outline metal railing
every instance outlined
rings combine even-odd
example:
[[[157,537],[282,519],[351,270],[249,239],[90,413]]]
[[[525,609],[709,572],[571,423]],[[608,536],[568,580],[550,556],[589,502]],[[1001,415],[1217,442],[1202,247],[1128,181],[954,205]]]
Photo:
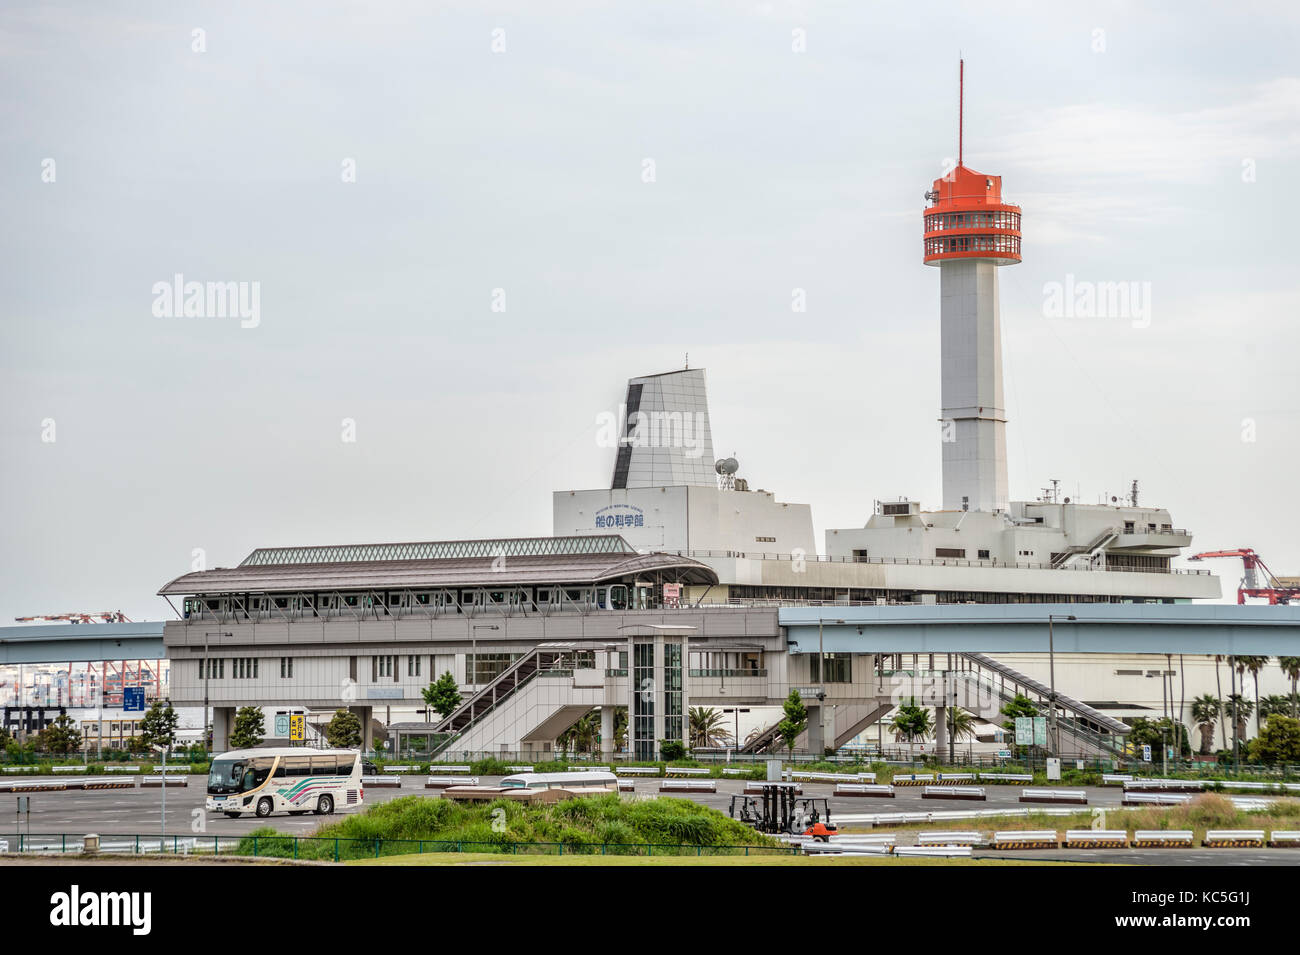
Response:
[[[904,557],[879,557],[782,554],[778,553],[711,550],[680,550],[663,552],[671,555],[693,558],[730,558],[795,562],[903,565],[908,566],[951,566],[955,567],[1033,569],[1109,572],[1132,572],[1210,576],[1210,570],[1186,568],[1138,568],[1106,566],[1055,567],[1051,563],[1010,561],[995,559]]]
[[[97,855],[215,855],[338,862],[386,856],[437,853],[480,853],[524,855],[723,856],[783,856],[800,854],[797,845],[705,845],[658,843],[590,843],[440,840],[308,837],[284,835],[232,835],[178,834],[164,835],[154,834],[99,834]],[[53,833],[21,833],[7,837],[9,853],[57,855],[85,852],[85,834]]]

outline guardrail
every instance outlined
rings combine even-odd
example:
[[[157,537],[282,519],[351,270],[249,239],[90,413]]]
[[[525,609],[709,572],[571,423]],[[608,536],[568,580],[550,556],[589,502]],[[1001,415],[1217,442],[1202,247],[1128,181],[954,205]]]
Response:
[[[975,831],[943,831],[939,832],[922,832],[917,835],[917,845],[959,845],[972,846],[981,844],[985,842],[983,834]]]
[[[1177,805],[1190,802],[1193,797],[1189,794],[1125,792],[1122,801],[1123,806],[1150,804],[1171,805]]]
[[[703,845],[656,843],[600,843],[580,845],[550,842],[491,842],[440,840],[404,840],[329,838],[284,835],[254,836],[195,835],[189,834],[98,834],[99,854],[194,854],[335,861],[396,855],[435,853],[473,853],[529,855],[743,856],[748,855],[797,856],[800,847],[792,845]],[[7,837],[10,853],[37,854],[82,853],[87,835],[79,833],[27,833]]]
[[[893,786],[919,786],[933,783],[935,779],[935,774],[914,774],[894,774],[892,781]]]
[[[616,775],[627,776],[657,776],[661,773],[658,767],[625,767],[619,766],[614,771]]]
[[[431,776],[426,779],[424,789],[444,789],[456,786],[478,786],[480,777],[439,776]]]
[[[1247,848],[1261,848],[1265,846],[1266,840],[1265,830],[1207,830],[1201,845],[1210,848],[1238,847]]]
[[[663,780],[659,787],[659,792],[715,793],[717,789],[716,781],[699,779],[686,779],[682,780]]]
[[[777,787],[787,790],[795,795],[803,795],[802,784],[795,782],[777,782],[747,781],[742,792],[747,795],[760,795],[769,787]]]
[[[982,801],[986,800],[986,791],[983,787],[932,785],[923,786],[921,799],[954,799]]]
[[[710,776],[712,771],[707,768],[673,767],[667,767],[664,773],[666,777],[706,777]]]
[[[1194,844],[1194,834],[1192,830],[1136,830],[1133,835],[1132,846],[1140,848],[1191,848]]]
[[[1269,845],[1273,847],[1300,848],[1300,830],[1287,830],[1285,831],[1272,831],[1270,838]]]
[[[1055,830],[1030,830],[1016,831],[998,831],[993,834],[992,847],[996,849],[1024,849],[1057,848],[1059,844],[1059,836]]]
[[[893,785],[842,783],[837,786],[832,795],[838,797],[896,798],[895,791]]]
[[[141,777],[140,784],[142,788],[151,788],[174,787],[179,786],[184,787],[188,785],[188,779],[172,776],[155,775]]]
[[[1025,784],[1032,783],[1033,779],[1032,774],[992,773],[979,772],[977,775],[980,782],[986,781],[1015,784]]]
[[[1128,844],[1127,830],[1086,830],[1067,830],[1063,842],[1065,848],[1126,848]]]
[[[837,773],[791,770],[786,770],[782,772],[783,779],[810,782],[825,782],[838,783],[851,781],[862,783],[876,781],[877,776],[876,772]]]
[[[401,788],[401,776],[383,776],[365,776],[361,777],[363,786],[367,786],[375,788]]]
[[[1087,794],[1085,790],[1063,790],[1027,788],[1020,793],[1018,801],[1022,803],[1066,803],[1084,805],[1088,804]]]

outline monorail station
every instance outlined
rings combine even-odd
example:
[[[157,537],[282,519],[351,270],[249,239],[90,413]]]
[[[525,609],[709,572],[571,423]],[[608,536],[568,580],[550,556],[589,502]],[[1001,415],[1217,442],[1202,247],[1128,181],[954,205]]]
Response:
[[[599,707],[606,751],[612,749],[614,707],[628,707],[630,750],[645,759],[655,754],[661,740],[685,740],[687,706],[705,703],[779,706],[792,686],[809,684],[808,658],[787,655],[775,607],[686,606],[686,594],[703,594],[717,584],[717,574],[704,563],[671,554],[639,554],[618,535],[256,550],[237,567],[189,573],[162,587],[163,597],[180,599],[179,619],[165,624],[164,639],[172,665],[171,698],[176,705],[211,705],[215,748],[224,748],[237,706],[276,703],[330,713],[343,706],[358,713],[369,737],[371,721],[422,710],[422,690],[444,672],[452,672],[467,697],[459,709],[422,727],[404,727],[413,735],[449,736],[454,751],[550,752],[555,739],[583,715]],[[836,683],[830,697],[839,703],[835,735],[845,741],[880,713],[868,666],[846,653],[836,667],[857,677]]]

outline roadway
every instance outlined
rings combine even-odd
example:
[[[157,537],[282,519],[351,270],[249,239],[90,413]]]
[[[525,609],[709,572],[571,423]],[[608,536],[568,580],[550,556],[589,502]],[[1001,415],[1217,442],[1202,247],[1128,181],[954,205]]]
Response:
[[[65,833],[80,836],[86,833],[151,835],[159,833],[163,791],[157,788],[125,790],[42,792],[30,794],[31,815],[22,820],[24,831],[39,834]],[[1088,795],[1089,807],[1047,807],[1017,802],[1022,786],[986,786],[987,801],[921,799],[921,787],[898,787],[896,798],[831,797],[832,784],[804,783],[804,796],[828,797],[832,818],[882,812],[947,812],[996,809],[1075,808],[1083,812],[1096,807],[1119,809],[1123,793],[1116,787],[1082,787]],[[1300,865],[1300,849],[1152,849],[1060,850],[976,850],[976,857],[1037,859],[1153,865]],[[341,819],[342,813],[327,817],[277,815],[265,820],[250,815],[234,819],[205,811],[205,777],[190,776],[186,787],[169,787],[166,792],[167,834],[238,836],[269,825],[288,835],[310,836],[319,826]],[[366,804],[371,805],[411,794],[437,798],[441,790],[424,790],[424,775],[401,776],[401,788],[366,787]],[[732,795],[743,792],[743,780],[717,780],[718,793],[662,794],[685,798],[727,813]],[[0,799],[0,840],[16,833],[13,796],[5,793]],[[660,779],[635,779],[636,792],[657,796]],[[982,820],[952,823],[955,829],[990,829]],[[915,841],[910,832],[900,832],[900,845]],[[481,785],[492,785],[500,777],[481,777]]]

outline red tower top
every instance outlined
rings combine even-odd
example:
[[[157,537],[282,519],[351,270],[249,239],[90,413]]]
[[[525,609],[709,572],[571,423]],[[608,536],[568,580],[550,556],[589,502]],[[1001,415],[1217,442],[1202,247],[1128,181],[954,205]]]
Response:
[[[963,121],[959,118],[959,157],[957,165],[949,174],[936,180],[926,198],[931,204],[924,211],[924,263],[936,265],[945,260],[967,258],[995,259],[1000,266],[1021,262],[1021,208],[1001,201],[1001,176],[987,176],[964,166],[962,159]],[[959,113],[964,114],[964,66],[963,62]]]

